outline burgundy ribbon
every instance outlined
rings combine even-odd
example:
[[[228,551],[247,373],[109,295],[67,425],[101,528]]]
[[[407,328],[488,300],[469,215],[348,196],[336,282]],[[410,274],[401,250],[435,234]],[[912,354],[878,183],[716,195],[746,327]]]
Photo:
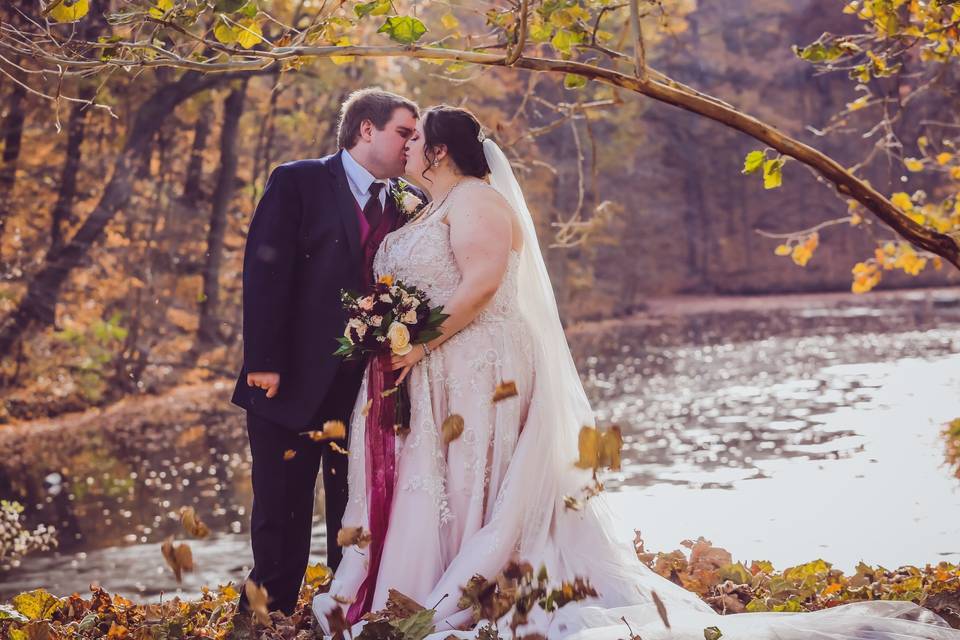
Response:
[[[366,481],[371,541],[368,547],[368,568],[367,573],[347,614],[348,623],[354,624],[366,613],[370,611],[380,565],[394,491],[395,475],[395,430],[397,392],[383,398],[383,392],[394,387],[396,374],[391,368],[391,354],[388,352],[369,359],[368,398],[371,404],[366,419],[365,437]]]

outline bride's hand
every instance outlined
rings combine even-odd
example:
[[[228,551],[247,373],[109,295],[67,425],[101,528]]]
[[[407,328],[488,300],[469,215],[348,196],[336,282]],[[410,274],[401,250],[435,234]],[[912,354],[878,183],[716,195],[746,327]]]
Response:
[[[414,365],[418,363],[425,355],[425,347],[421,344],[415,344],[410,352],[402,356],[392,355],[391,366],[392,370],[403,369],[396,382],[397,386],[402,383]]]

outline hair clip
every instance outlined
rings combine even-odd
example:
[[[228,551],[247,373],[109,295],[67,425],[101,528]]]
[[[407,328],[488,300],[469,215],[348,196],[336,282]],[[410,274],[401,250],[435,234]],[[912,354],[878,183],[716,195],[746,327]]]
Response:
[[[478,133],[477,137],[478,141],[482,143],[486,138],[486,137],[481,129]]]

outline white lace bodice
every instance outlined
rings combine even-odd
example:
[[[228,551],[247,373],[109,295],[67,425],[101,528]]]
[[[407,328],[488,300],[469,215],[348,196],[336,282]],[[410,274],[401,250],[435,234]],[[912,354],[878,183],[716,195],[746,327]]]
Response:
[[[418,287],[428,295],[431,306],[445,305],[459,285],[462,277],[450,244],[450,226],[443,221],[443,214],[449,208],[442,206],[436,210],[428,213],[425,218],[408,224],[389,234],[385,237],[375,257],[373,265],[376,278],[388,273],[406,284]],[[517,303],[519,252],[511,250],[505,275],[496,293],[473,323],[516,321],[521,320]],[[478,183],[468,188],[493,189],[486,184]]]

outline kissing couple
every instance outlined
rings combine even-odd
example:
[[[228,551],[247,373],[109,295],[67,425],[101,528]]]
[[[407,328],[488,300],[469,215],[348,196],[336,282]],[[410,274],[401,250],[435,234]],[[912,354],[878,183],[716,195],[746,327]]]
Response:
[[[461,589],[476,575],[492,580],[514,561],[545,569],[551,584],[587,580],[594,594],[549,613],[534,605],[518,634],[596,640],[622,638],[628,627],[644,638],[703,639],[706,627],[718,627],[727,639],[930,638],[960,640],[960,634],[930,611],[909,602],[860,602],[811,613],[755,613],[721,616],[700,598],[642,564],[601,492],[571,509],[567,499],[591,484],[591,472],[577,467],[579,433],[595,421],[565,337],[532,216],[508,159],[469,110],[443,105],[422,109],[406,98],[377,88],[352,93],[341,106],[337,154],[286,163],[274,168],[250,225],[243,265],[243,363],[232,401],[245,409],[253,462],[251,531],[254,565],[247,580],[267,591],[270,609],[293,613],[309,557],[316,476],[323,471],[328,565],[335,572],[328,592],[315,596],[311,607],[323,632],[332,635],[331,620],[341,620],[359,635],[367,613],[384,609],[392,589],[435,611],[433,640],[477,637],[481,632],[473,608],[460,606]],[[384,277],[420,288],[447,315],[437,337],[391,358],[390,368],[408,386],[409,429],[384,429],[368,410],[371,367],[333,355],[347,323],[341,291],[369,292]],[[455,438],[444,425],[453,415],[459,417]],[[303,435],[318,430],[331,437],[316,439]],[[668,611],[670,627],[665,626],[658,608]],[[239,608],[250,609],[244,589]],[[630,514],[639,526],[644,514]]]

